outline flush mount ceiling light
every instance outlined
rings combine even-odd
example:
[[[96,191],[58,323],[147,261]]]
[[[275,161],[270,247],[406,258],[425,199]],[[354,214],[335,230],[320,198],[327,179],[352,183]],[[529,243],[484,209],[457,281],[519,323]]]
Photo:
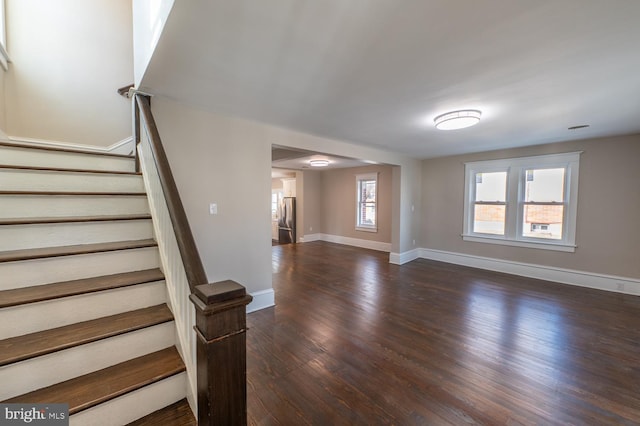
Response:
[[[453,130],[460,129],[472,126],[476,124],[480,121],[481,111],[477,110],[459,110],[457,111],[449,112],[438,116],[434,119],[435,127],[440,130]]]
[[[317,159],[315,160],[310,160],[309,162],[310,166],[315,167],[326,167],[329,165],[329,161],[327,160]]]

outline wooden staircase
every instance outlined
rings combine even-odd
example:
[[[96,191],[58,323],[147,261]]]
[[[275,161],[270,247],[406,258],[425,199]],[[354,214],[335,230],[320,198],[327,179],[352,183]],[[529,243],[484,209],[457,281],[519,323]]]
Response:
[[[167,303],[166,290],[142,178],[130,157],[34,147],[0,142],[0,402],[69,403],[71,425],[112,425],[133,424],[191,425],[197,424],[186,400],[187,385],[185,366],[176,347],[174,318]]]

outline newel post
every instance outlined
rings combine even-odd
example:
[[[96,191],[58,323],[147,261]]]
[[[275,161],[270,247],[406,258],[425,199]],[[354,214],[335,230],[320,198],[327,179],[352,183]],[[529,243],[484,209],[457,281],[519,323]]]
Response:
[[[227,281],[196,286],[190,297],[196,308],[197,359],[198,421],[199,426],[218,425],[247,425],[246,360],[246,306],[252,299],[243,286],[233,281]]]

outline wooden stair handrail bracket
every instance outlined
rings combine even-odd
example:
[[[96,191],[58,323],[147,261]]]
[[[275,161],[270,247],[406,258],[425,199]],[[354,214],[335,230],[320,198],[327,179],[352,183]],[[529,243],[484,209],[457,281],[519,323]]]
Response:
[[[137,154],[138,145],[141,141],[140,130],[143,121],[169,215],[189,286],[190,299],[196,310],[194,337],[196,341],[197,377],[198,424],[202,426],[215,425],[247,425],[246,361],[246,305],[252,301],[252,297],[246,293],[246,288],[232,280],[209,284],[197,247],[168,162],[150,106],[150,100],[148,95],[133,91],[134,136]],[[139,167],[139,160],[136,155],[136,171]]]

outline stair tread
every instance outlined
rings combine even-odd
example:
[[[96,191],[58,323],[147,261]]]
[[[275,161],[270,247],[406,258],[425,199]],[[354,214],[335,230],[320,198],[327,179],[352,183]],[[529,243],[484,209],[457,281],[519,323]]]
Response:
[[[18,165],[0,164],[0,169],[6,169],[42,171],[62,172],[85,173],[105,174],[128,175],[141,176],[141,172],[129,171],[115,171],[109,170],[87,169],[74,168],[52,167],[36,166]]]
[[[0,366],[17,362],[114,336],[141,329],[173,320],[173,315],[165,304],[150,307],[82,322],[38,332],[5,339],[0,341]]]
[[[164,276],[159,268],[116,274],[55,283],[0,291],[0,308],[8,307],[83,294],[124,287],[155,281],[163,280]]]
[[[84,254],[111,251],[140,248],[156,246],[158,244],[152,239],[146,239],[142,240],[138,240],[76,245],[16,250],[0,252],[0,262],[18,261],[42,258]]]
[[[174,375],[185,371],[185,366],[175,347],[172,347],[146,355],[85,375],[3,401],[3,403],[69,403],[69,415],[71,415],[81,411]]]
[[[73,223],[78,222],[92,222],[117,221],[151,219],[151,214],[128,214],[126,215],[110,215],[88,216],[76,216],[44,217],[32,217],[10,218],[0,218],[0,225],[12,225],[35,224]]]
[[[91,155],[96,155],[106,157],[116,157],[134,160],[136,158],[131,155],[111,153],[109,152],[102,152],[90,151],[68,147],[41,146],[10,142],[4,141],[0,141],[0,146],[5,146],[5,147],[26,149],[61,152],[67,153],[71,153]]]
[[[127,426],[154,426],[158,425],[169,426],[193,426],[197,425],[196,420],[186,399],[183,399],[179,401],[128,424]]]
[[[105,195],[132,196],[146,196],[146,192],[142,191],[137,192],[121,191],[48,191],[19,190],[1,190],[0,195],[69,195],[82,196]]]

